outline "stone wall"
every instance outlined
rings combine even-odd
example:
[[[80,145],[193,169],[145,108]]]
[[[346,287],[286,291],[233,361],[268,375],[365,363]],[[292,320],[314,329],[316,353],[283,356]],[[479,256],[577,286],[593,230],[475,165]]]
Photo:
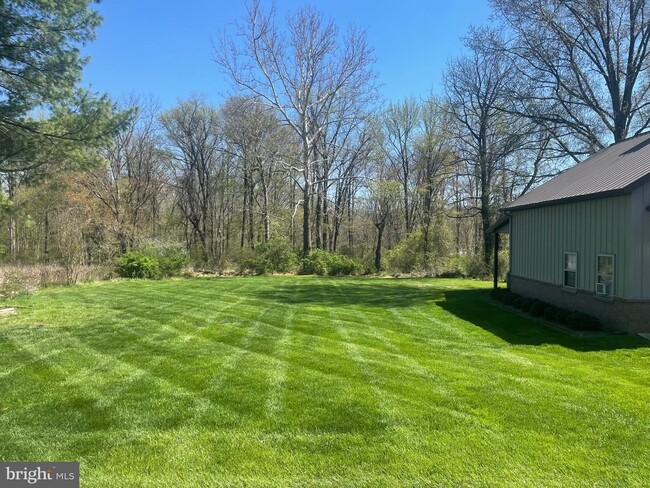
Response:
[[[598,317],[602,322],[606,329],[624,331],[629,333],[650,332],[650,300],[644,301],[636,301],[617,298],[610,299],[597,297],[593,293],[580,290],[567,290],[561,286],[510,275],[510,291],[526,297],[538,299],[562,308],[583,312]]]

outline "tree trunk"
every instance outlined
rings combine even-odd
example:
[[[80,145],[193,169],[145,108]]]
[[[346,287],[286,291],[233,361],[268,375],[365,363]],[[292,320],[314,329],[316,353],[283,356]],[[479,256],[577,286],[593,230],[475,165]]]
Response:
[[[8,192],[8,197],[11,204],[12,205],[9,211],[8,219],[8,250],[9,258],[12,263],[16,262],[17,250],[17,244],[16,225],[15,210],[16,188],[16,183],[15,176],[11,173],[7,176]]]
[[[326,185],[323,199],[322,204],[322,241],[323,249],[331,251],[330,234],[328,211],[327,194]]]
[[[292,250],[296,251],[296,234],[295,215],[297,202],[296,201],[296,183],[294,182],[292,183],[291,200],[291,205],[292,213],[290,225],[290,235]]]
[[[263,199],[263,212],[264,218],[263,222],[264,228],[264,241],[267,242],[270,240],[270,220],[268,186],[263,174],[261,174],[262,195]]]
[[[248,193],[249,189],[248,178],[248,174],[245,169],[243,180],[243,201],[242,210],[241,233],[240,246],[243,250],[245,243],[246,229],[248,206]]]
[[[118,239],[121,253],[123,254],[127,252],[128,250],[128,239],[126,235],[122,232],[120,231],[118,234]]]
[[[483,256],[486,269],[489,269],[492,257],[492,253],[494,248],[494,236],[488,232],[490,225],[490,210],[489,205],[488,196],[485,192],[481,199],[481,226],[483,241]]]
[[[322,220],[323,216],[322,209],[323,202],[321,188],[322,182],[319,182],[317,189],[317,195],[315,209],[315,228],[316,248],[320,249],[324,248],[322,240]]]
[[[375,252],[375,256],[374,265],[376,270],[379,271],[381,270],[381,266],[382,244],[383,234],[385,226],[385,222],[381,222],[380,224],[375,224],[378,231]]]
[[[308,255],[311,250],[311,239],[310,216],[311,207],[310,204],[311,194],[310,196],[311,190],[307,174],[304,183],[303,196],[303,247],[302,251],[304,256]]]
[[[348,252],[352,254],[354,236],[353,233],[353,224],[352,201],[352,197],[348,201]]]
[[[405,230],[406,234],[411,234],[411,228],[410,224],[411,220],[410,213],[410,208],[408,190],[408,182],[406,179],[407,176],[405,174],[405,179],[403,185],[403,198],[405,217]]]
[[[49,265],[49,212],[46,211],[44,217],[44,262]]]
[[[249,182],[248,205],[248,216],[249,220],[248,225],[248,234],[249,246],[253,249],[255,245],[254,228],[254,194],[253,196],[254,189],[254,185],[252,181],[252,178],[249,174]]]

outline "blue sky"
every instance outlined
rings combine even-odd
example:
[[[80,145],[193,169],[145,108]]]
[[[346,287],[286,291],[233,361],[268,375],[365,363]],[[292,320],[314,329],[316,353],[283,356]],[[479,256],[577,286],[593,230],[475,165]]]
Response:
[[[213,52],[211,41],[220,31],[242,16],[244,8],[240,0],[105,0],[96,7],[105,19],[98,31],[96,40],[84,48],[84,53],[92,58],[85,68],[83,84],[97,91],[107,92],[115,99],[131,95],[152,95],[158,98],[164,107],[169,107],[193,93],[205,95],[210,102],[219,104],[228,93],[229,83],[212,60]],[[487,0],[453,0],[442,2],[435,0],[328,0],[312,3],[317,9],[333,18],[341,28],[351,23],[367,29],[369,43],[374,47],[382,96],[388,100],[399,100],[412,95],[418,97],[441,92],[441,76],[448,59],[458,54],[462,48],[461,37],[465,35],[469,26],[485,23],[490,15]],[[297,0],[277,0],[276,4],[281,17],[307,3]]]

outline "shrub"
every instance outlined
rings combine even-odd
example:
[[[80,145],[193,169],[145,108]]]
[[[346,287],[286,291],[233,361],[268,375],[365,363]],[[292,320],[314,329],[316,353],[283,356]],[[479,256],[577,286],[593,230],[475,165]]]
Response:
[[[599,330],[603,327],[600,322],[597,318],[587,314],[579,312],[572,312],[568,314],[567,321],[567,325],[571,328],[575,330]]]
[[[492,289],[490,292],[491,297],[497,301],[501,302],[503,299],[503,290],[501,289]]]
[[[564,309],[558,309],[555,316],[555,320],[560,323],[563,324],[567,324],[568,318],[568,317],[570,313],[568,310]]]
[[[588,324],[589,329],[588,330],[598,331],[603,329],[603,325],[601,321],[596,317],[589,315]]]
[[[547,305],[544,309],[543,313],[543,317],[548,320],[555,321],[559,309],[556,307],[551,305]]]
[[[548,320],[555,321],[566,325],[575,330],[602,330],[602,324],[597,318],[588,314],[562,309],[536,299],[525,298],[511,292],[507,289],[492,289],[491,296],[496,300],[507,305],[511,305],[536,317],[543,317]]]
[[[499,302],[504,303],[505,303],[512,300],[512,292],[510,292],[510,290],[502,288],[496,288],[498,289],[493,289],[491,292],[492,297]]]
[[[519,308],[523,311],[525,312],[529,312],[532,305],[535,301],[535,300],[527,298],[524,298],[521,303]]]
[[[498,254],[498,272],[499,270],[498,279],[505,282],[507,273],[509,269],[509,253],[508,249],[501,249]]]
[[[357,273],[359,268],[356,262],[350,258],[342,255],[336,254],[332,254],[330,259],[329,266],[328,274],[331,276],[338,276],[351,275]]]
[[[353,260],[345,256],[317,249],[315,249],[307,256],[301,260],[299,274],[314,274],[322,276],[328,275],[333,276],[351,275],[358,272],[360,268],[358,264]]]
[[[296,254],[292,250],[288,242],[279,238],[273,238],[266,242],[259,244],[253,252],[253,257],[239,260],[239,264],[242,271],[248,270],[257,274],[278,273],[284,273],[296,270],[297,260]]]
[[[173,255],[163,256],[158,258],[158,262],[160,274],[163,277],[168,277],[175,276],[179,275],[188,263],[188,259],[187,255],[183,254],[175,254]]]
[[[438,277],[443,278],[464,278],[465,276],[460,270],[456,269],[452,270],[448,270],[444,271],[438,275]]]
[[[449,245],[451,238],[448,228],[442,219],[435,219],[430,223],[428,235],[428,251],[425,253],[425,234],[423,228],[407,235],[392,249],[388,250],[385,254],[384,263],[386,270],[392,273],[415,273],[440,274],[444,268],[452,272],[458,271],[443,264],[444,259],[449,253]]]
[[[36,289],[36,286],[30,286],[30,280],[21,271],[20,267],[14,267],[4,266],[0,275],[0,298],[14,298],[23,294],[26,294]]]
[[[265,261],[255,258],[243,258],[238,261],[239,270],[237,271],[241,274],[246,274],[250,272],[257,275],[265,274],[268,272]]]
[[[547,306],[547,304],[538,300],[533,301],[533,302],[530,307],[530,311],[531,315],[538,317],[540,317],[544,315],[545,310]]]
[[[144,242],[139,248],[139,253],[144,256],[148,256],[158,262],[158,274],[155,278],[162,277],[169,277],[179,275],[183,269],[189,262],[188,256],[185,248],[183,244],[176,242],[171,242],[157,239],[153,239]]]
[[[474,278],[486,278],[491,276],[492,271],[491,267],[484,262],[483,256],[479,253],[474,255],[466,256],[466,276]]]
[[[127,278],[139,278],[152,279],[159,278],[161,275],[159,264],[157,259],[151,256],[138,252],[127,252],[118,258],[116,262],[116,268],[119,276]]]
[[[299,274],[313,274],[321,276],[327,275],[328,271],[328,252],[316,249],[311,251],[309,255],[302,258],[300,264]]]
[[[461,277],[463,278],[467,276],[466,261],[466,256],[462,255],[454,255],[447,258],[444,262],[444,267],[445,271],[440,274],[440,277],[449,278],[457,278]]]
[[[392,249],[388,250],[385,254],[385,267],[389,272],[398,273],[410,273],[424,269],[423,238],[422,233],[419,231],[410,234],[405,237]]]

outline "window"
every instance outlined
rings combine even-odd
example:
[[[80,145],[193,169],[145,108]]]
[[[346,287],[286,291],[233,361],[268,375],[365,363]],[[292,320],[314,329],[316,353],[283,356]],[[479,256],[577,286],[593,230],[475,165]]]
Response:
[[[577,288],[577,253],[571,252],[565,252],[564,255],[564,286],[572,288]]]
[[[596,290],[596,294],[601,295],[610,296],[613,294],[614,278],[614,255],[597,255],[597,271]]]

